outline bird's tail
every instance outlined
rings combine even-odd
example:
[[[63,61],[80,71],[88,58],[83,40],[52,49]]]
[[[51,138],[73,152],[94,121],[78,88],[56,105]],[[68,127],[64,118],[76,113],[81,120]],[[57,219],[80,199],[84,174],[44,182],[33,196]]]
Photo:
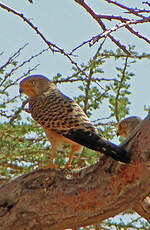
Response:
[[[130,161],[130,159],[127,151],[122,147],[116,145],[104,139],[99,135],[93,132],[82,129],[74,130],[76,129],[70,129],[69,132],[65,133],[64,136],[72,140],[73,141],[78,143],[90,149],[103,153],[103,154],[111,156],[114,159],[125,163],[129,163]]]

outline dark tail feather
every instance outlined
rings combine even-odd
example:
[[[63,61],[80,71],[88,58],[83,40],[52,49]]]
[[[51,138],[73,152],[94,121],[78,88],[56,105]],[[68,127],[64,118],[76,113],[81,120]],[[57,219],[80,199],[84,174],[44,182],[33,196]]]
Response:
[[[129,163],[130,161],[130,159],[127,151],[121,147],[118,146],[104,139],[96,133],[82,129],[74,130],[76,129],[70,129],[69,132],[65,133],[64,136],[69,139],[82,145],[93,150],[103,153],[103,154],[111,156],[114,159],[125,163]]]

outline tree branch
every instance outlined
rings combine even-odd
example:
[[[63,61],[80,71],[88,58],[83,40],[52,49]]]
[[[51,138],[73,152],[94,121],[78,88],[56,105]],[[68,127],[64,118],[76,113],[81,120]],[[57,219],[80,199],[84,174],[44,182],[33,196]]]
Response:
[[[72,64],[76,66],[76,68],[82,72],[80,68],[76,62],[70,57],[71,55],[66,53],[63,49],[47,40],[45,37],[33,23],[31,23],[31,21],[25,17],[22,13],[18,12],[15,10],[1,3],[0,4],[0,8],[1,8],[8,11],[17,16],[20,18],[32,28],[40,37],[53,53],[56,52],[60,53],[67,57]]]
[[[144,18],[144,16],[139,14],[139,13],[136,12],[136,9],[128,7],[122,4],[112,0],[104,0],[107,2],[115,5],[119,7],[120,8],[127,10],[127,12],[128,12],[138,17],[143,18]]]
[[[147,1],[142,3],[145,4],[149,6],[150,8],[150,3]]]
[[[123,22],[115,26],[108,30],[107,30],[100,34],[95,36],[89,40],[87,41],[92,45],[99,41],[102,38],[106,37],[112,33],[115,32],[121,28],[126,27],[130,25],[133,25],[150,22],[150,17],[146,17],[146,18],[138,20],[132,20],[125,22]],[[136,33],[134,31],[134,34],[138,35]],[[131,33],[131,28],[130,31]],[[144,40],[146,40],[145,38]],[[133,31],[132,32],[133,34]],[[141,36],[140,37],[141,39]],[[128,54],[129,56],[129,53]]]
[[[76,2],[84,8],[94,19],[94,21],[95,19],[101,28],[102,28],[103,32],[107,31],[105,24],[103,23],[99,16],[100,15],[98,15],[82,0],[73,0]],[[122,44],[111,35],[110,34],[109,32],[107,35],[120,49],[121,49],[128,55],[130,55],[130,53],[126,48],[124,45],[120,45]],[[94,40],[92,37],[92,39],[86,42],[85,41],[82,45],[87,43],[88,42],[91,46],[91,44],[93,45],[95,42],[92,44],[93,41]]]
[[[24,108],[25,106],[28,102],[28,100],[25,100],[25,102],[24,100],[18,110],[17,109],[12,117],[11,115],[11,118],[9,122],[9,124],[11,124],[12,125],[15,120],[16,120],[20,113]]]
[[[33,1],[31,0],[27,0],[31,3],[33,3]]]
[[[33,229],[52,230],[62,230],[66,228],[73,228],[87,225],[95,223],[118,214],[123,211],[132,208],[141,213],[139,207],[142,207],[144,198],[150,193],[150,182],[149,178],[150,172],[150,115],[141,123],[141,126],[128,142],[128,144],[124,144],[131,154],[131,164],[123,164],[115,161],[106,156],[102,157],[98,163],[82,170],[74,172],[66,172],[62,170],[39,170],[19,177],[0,187],[0,226],[1,230],[16,230],[20,229],[24,230],[28,228],[29,230]],[[150,219],[150,215],[144,216],[148,221]]]
[[[88,5],[84,0],[73,0],[76,2],[80,5],[92,16],[94,20],[96,20],[100,27],[102,28],[103,32],[100,34],[96,36],[95,36],[88,40],[84,42],[72,50],[71,54],[76,50],[88,43],[91,46],[98,42],[101,38],[106,37],[104,38],[109,37],[111,40],[113,42],[129,56],[131,54],[130,53],[127,49],[120,41],[115,39],[111,34],[111,33],[116,31],[124,27],[127,28],[128,31],[136,36],[141,39],[150,44],[150,40],[143,35],[140,34],[140,33],[129,26],[130,25],[134,24],[135,25],[141,23],[150,22],[150,17],[146,17],[141,14],[139,14],[139,12],[143,12],[143,13],[147,12],[148,13],[149,12],[145,10],[137,11],[137,9],[130,8],[124,5],[111,0],[104,0],[107,2],[113,4],[119,8],[127,10],[128,13],[132,14],[137,17],[138,17],[142,18],[140,20],[121,17],[121,16],[110,15],[96,14]],[[105,24],[103,23],[102,19],[109,20],[109,21],[114,20],[119,20],[121,23],[109,29],[107,29]]]

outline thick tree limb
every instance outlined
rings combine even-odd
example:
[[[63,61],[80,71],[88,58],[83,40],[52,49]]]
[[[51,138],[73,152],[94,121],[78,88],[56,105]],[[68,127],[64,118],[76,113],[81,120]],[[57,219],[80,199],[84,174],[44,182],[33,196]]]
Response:
[[[150,196],[147,196],[144,200],[144,201],[140,203],[140,202],[135,203],[134,208],[134,209],[138,214],[146,219],[147,219],[148,222],[150,222]]]
[[[3,230],[33,229],[40,230],[52,230],[70,228],[92,224],[113,216],[130,208],[132,208],[148,220],[150,219],[150,216],[148,212],[148,195],[150,192],[150,181],[149,179],[150,173],[150,115],[142,122],[138,130],[128,142],[124,144],[131,153],[131,164],[124,164],[116,162],[108,157],[104,156],[98,163],[80,171],[67,173],[61,170],[43,170],[35,171],[29,174],[19,177],[0,187],[0,229]]]

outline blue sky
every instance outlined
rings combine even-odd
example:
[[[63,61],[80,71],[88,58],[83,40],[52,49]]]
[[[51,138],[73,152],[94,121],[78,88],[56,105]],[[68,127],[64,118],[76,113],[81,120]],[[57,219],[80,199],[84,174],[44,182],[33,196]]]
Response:
[[[101,32],[101,30],[98,25],[85,10],[72,0],[67,0],[63,1],[57,0],[53,1],[49,0],[42,1],[38,0],[33,0],[35,4],[29,4],[27,0],[3,0],[1,2],[24,14],[24,16],[31,20],[31,22],[39,28],[39,29],[49,41],[56,44],[68,52],[78,45]],[[0,25],[1,29],[0,38],[1,43],[0,52],[4,51],[4,55],[0,57],[0,62],[4,63],[6,59],[20,47],[29,42],[28,46],[19,58],[23,61],[23,60],[46,48],[46,45],[41,39],[33,30],[18,17],[0,8]],[[143,118],[147,115],[144,111],[144,105],[149,106],[149,90],[150,80],[149,73],[150,65],[149,60],[145,61],[141,60],[132,66],[130,70],[134,72],[136,76],[131,82],[131,88],[132,94],[130,97],[131,104],[130,109],[130,115],[137,115]],[[72,74],[72,66],[66,57],[60,54],[54,54],[48,52],[35,60],[35,64],[40,63],[40,67],[33,74],[39,73],[51,78],[59,72],[68,76]],[[150,52],[150,45],[132,35],[130,35],[123,29],[119,32],[113,34],[116,38],[126,45],[131,44],[136,45],[139,52]],[[103,1],[93,0],[88,0],[87,3],[98,13],[119,14],[119,10],[115,7]],[[89,57],[93,56],[99,44],[97,44],[90,49],[87,45],[79,50],[78,57],[74,60],[79,64],[88,61]],[[65,84],[60,86],[64,93],[71,97],[79,93],[76,83],[70,88]],[[149,23],[134,27],[146,36],[150,37]],[[111,78],[113,77],[111,65],[117,65],[114,63],[109,63],[104,70],[106,75]],[[108,40],[103,47],[106,49],[111,49],[115,46]],[[125,2],[134,8],[135,0],[129,0]],[[141,6],[142,1],[136,0],[136,7]],[[93,115],[97,118],[102,116],[102,113]],[[101,112],[105,113],[105,109]],[[120,2],[124,3],[124,1],[120,1]]]

